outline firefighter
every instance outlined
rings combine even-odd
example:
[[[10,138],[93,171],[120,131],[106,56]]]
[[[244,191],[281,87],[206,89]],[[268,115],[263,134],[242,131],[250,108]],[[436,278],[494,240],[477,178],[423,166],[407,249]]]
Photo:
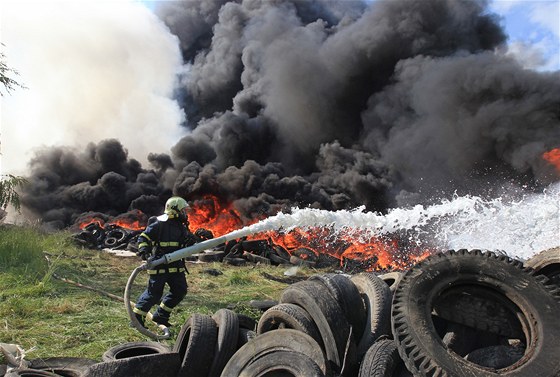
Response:
[[[157,266],[156,269],[148,270],[149,280],[146,289],[139,297],[133,311],[139,322],[145,327],[145,319],[147,314],[154,305],[159,304],[152,318],[153,322],[169,327],[169,320],[172,310],[183,300],[187,292],[186,269],[184,260],[179,260],[168,264]],[[140,235],[138,241],[138,250],[137,255],[146,260],[151,257],[159,258],[165,254],[171,253],[179,249],[196,243],[196,237],[190,232],[187,214],[188,204],[183,198],[175,196],[168,199],[165,205],[164,214],[152,221]],[[169,292],[163,296],[166,283],[169,287]]]

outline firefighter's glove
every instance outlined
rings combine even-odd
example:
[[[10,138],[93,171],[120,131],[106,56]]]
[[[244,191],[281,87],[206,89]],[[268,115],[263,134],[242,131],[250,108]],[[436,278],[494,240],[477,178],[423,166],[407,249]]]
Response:
[[[144,249],[140,249],[136,254],[138,256],[143,260],[145,261],[146,260],[150,257],[150,255],[149,251]]]
[[[201,240],[206,240],[214,238],[213,233],[209,230],[202,228],[200,228],[196,230],[194,234],[197,237]]]

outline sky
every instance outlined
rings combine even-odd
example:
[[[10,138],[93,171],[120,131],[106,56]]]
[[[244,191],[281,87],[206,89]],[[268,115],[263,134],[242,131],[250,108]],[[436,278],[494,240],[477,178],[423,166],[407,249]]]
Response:
[[[25,175],[27,164],[36,149],[58,145],[85,148],[87,143],[115,137],[125,145],[130,155],[144,164],[148,152],[166,153],[187,130],[179,126],[185,118],[173,96],[178,73],[185,69],[182,63],[177,39],[151,11],[147,5],[137,1],[119,0],[75,0],[71,1],[37,0],[0,0],[0,41],[9,66],[19,72],[15,79],[25,86],[4,94],[0,100],[0,173]],[[526,68],[542,71],[560,71],[560,0],[492,0],[490,9],[502,17],[502,23],[508,36],[508,54],[514,55]]]

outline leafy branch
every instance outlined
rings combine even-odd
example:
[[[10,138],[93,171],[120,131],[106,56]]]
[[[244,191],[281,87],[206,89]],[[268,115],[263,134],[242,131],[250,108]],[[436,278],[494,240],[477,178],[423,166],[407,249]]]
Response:
[[[10,204],[19,212],[21,208],[20,198],[18,193],[17,188],[22,186],[28,182],[25,178],[9,174],[7,175],[0,175],[0,208],[4,209]]]
[[[6,62],[6,57],[4,53],[0,51],[0,82],[4,87],[7,93],[11,92],[13,90],[17,87],[21,88],[26,89],[26,87],[15,80],[9,75],[20,75],[15,69],[9,67]],[[0,96],[4,95],[0,90]],[[3,46],[5,44],[0,44]]]

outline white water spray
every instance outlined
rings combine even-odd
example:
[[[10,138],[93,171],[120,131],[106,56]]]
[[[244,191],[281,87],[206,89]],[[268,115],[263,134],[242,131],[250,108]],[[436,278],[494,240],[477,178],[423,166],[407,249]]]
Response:
[[[176,251],[148,264],[146,268],[152,268],[163,263],[169,263],[210,248],[215,247],[232,240],[268,231],[277,230],[288,232],[296,228],[303,229],[321,227],[328,227],[335,232],[348,232],[356,231],[356,243],[371,237],[380,237],[393,234],[406,235],[409,243],[442,250],[453,249],[478,249],[504,252],[512,257],[527,259],[540,251],[550,248],[560,246],[560,183],[555,183],[539,194],[527,194],[516,200],[503,197],[487,200],[474,196],[455,197],[451,200],[443,200],[438,204],[427,206],[418,205],[410,209],[396,208],[385,214],[365,212],[363,208],[352,210],[330,211],[314,209],[295,209],[289,214],[281,213],[251,225],[216,238],[205,241]]]
[[[403,233],[407,234],[410,242],[428,241],[434,246],[441,249],[476,249],[502,251],[513,257],[525,259],[544,249],[560,246],[560,183],[555,183],[539,194],[526,195],[516,201],[502,197],[491,200],[487,200],[474,196],[455,197],[451,200],[444,200],[440,203],[426,207],[419,205],[409,209],[396,208],[384,215],[376,213],[366,212],[361,208],[351,211],[329,211],[313,209],[296,209],[290,214],[279,214],[235,232],[239,235],[253,234],[271,230],[289,231],[295,228],[306,228],[328,226],[335,230],[346,231],[354,229],[366,232],[368,237]]]

